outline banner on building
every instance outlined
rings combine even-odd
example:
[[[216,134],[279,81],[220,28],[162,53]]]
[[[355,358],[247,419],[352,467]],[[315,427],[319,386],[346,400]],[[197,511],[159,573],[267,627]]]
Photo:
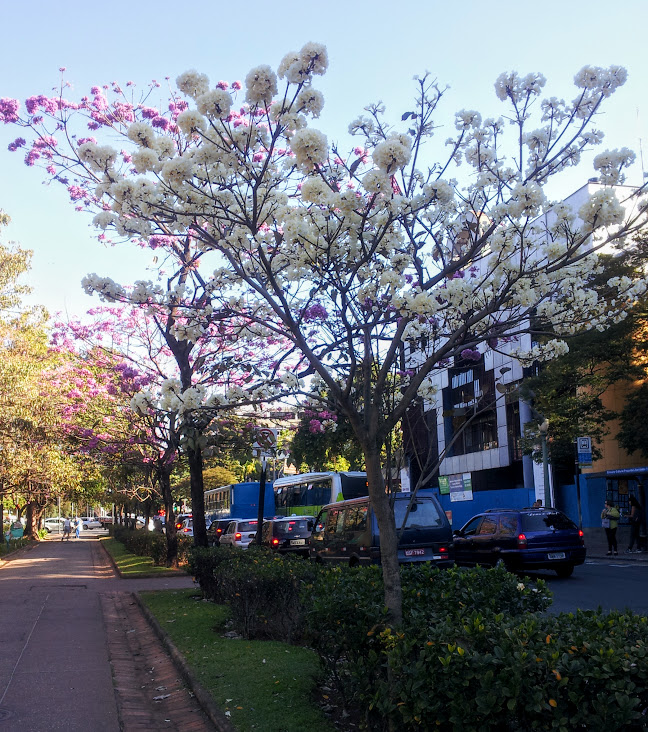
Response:
[[[445,476],[439,476],[439,486],[441,494],[449,494],[450,500],[454,502],[459,501],[468,501],[473,500],[471,476],[471,473],[464,473],[460,474],[453,474]]]

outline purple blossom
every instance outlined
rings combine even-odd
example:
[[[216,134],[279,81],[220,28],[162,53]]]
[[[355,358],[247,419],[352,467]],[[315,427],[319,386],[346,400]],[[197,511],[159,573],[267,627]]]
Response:
[[[310,307],[303,310],[302,313],[303,320],[306,322],[317,320],[325,320],[329,317],[327,311],[321,304],[317,303]]]
[[[481,354],[478,350],[468,349],[464,349],[460,354],[462,359],[466,360],[479,361],[481,358]]]
[[[309,431],[314,434],[324,433],[324,428],[321,421],[317,419],[312,419],[309,423]]]
[[[4,97],[0,99],[0,118],[5,124],[17,122],[19,118],[19,109],[20,105],[18,100]]]
[[[12,152],[16,151],[17,149],[26,145],[26,141],[24,138],[18,137],[20,138],[16,138],[13,142],[8,145],[8,150]]]
[[[164,130],[165,131],[170,127],[170,121],[166,118],[162,116],[157,116],[152,119],[151,123],[152,127]]]

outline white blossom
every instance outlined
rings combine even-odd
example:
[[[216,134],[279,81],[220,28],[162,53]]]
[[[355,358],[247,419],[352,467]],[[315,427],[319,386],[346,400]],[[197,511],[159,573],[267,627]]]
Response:
[[[251,70],[247,75],[245,80],[246,88],[246,101],[253,105],[261,104],[265,105],[269,104],[275,94],[277,94],[277,77],[270,67],[266,65],[261,65]]]
[[[176,86],[186,95],[195,99],[209,91],[209,80],[207,76],[194,70],[190,70],[183,73],[176,78]]]
[[[325,162],[328,156],[328,142],[326,136],[317,130],[310,128],[297,130],[291,139],[290,144],[291,149],[295,155],[298,164],[302,169],[311,170],[314,166],[319,165]]]

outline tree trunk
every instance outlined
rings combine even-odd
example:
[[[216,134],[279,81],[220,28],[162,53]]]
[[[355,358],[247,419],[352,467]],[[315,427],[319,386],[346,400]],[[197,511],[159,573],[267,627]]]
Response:
[[[385,491],[384,481],[381,469],[380,452],[377,446],[365,447],[365,459],[369,493],[379,529],[380,537],[380,550],[384,587],[384,596],[385,604],[388,610],[390,622],[395,626],[399,626],[402,621],[402,595],[400,571],[397,549],[398,541],[393,510],[388,495]]]
[[[187,455],[190,473],[190,480],[193,522],[193,528],[194,546],[201,547],[208,547],[208,540],[206,527],[204,493],[203,466],[202,452],[195,439],[194,444],[187,446]]]
[[[178,567],[178,541],[177,532],[175,526],[175,517],[173,509],[173,499],[170,480],[170,466],[165,466],[160,469],[158,477],[162,492],[165,509],[165,530],[167,554],[166,555],[166,567]]]

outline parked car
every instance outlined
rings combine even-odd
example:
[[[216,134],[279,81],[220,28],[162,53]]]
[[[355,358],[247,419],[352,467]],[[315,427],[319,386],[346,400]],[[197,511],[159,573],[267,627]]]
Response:
[[[242,519],[227,518],[225,519],[216,519],[212,521],[207,530],[208,542],[210,546],[220,546],[220,539],[223,533],[232,521],[242,521]]]
[[[103,516],[99,519],[103,528],[105,528],[109,526],[112,526],[114,522],[113,516],[111,515],[105,515],[107,516]]]
[[[544,569],[554,570],[561,577],[569,577],[576,566],[584,563],[586,555],[583,532],[564,513],[552,508],[527,508],[523,509],[493,509],[473,517],[459,530],[454,532],[455,562],[464,566],[493,566],[501,562],[510,571],[528,571]]]
[[[256,536],[258,524],[258,520],[245,519],[247,520],[230,520],[229,524],[220,537],[220,545],[223,546],[227,545],[244,549],[246,549]]]
[[[295,516],[291,517],[274,518],[265,521],[262,527],[261,544],[281,553],[296,553],[308,557],[309,553],[309,542],[315,520],[314,516]]]
[[[187,537],[193,537],[193,519],[191,518],[184,519],[178,532],[179,535]]]
[[[192,514],[180,514],[176,517],[175,524],[176,531],[181,531],[184,520],[188,518],[192,518]]]
[[[323,507],[316,520],[310,540],[310,557],[316,561],[346,563],[352,566],[380,563],[380,536],[377,522],[369,496],[335,503]],[[453,545],[451,528],[445,513],[433,492],[427,489],[419,491],[410,511],[398,545],[398,559],[400,563],[430,561],[442,568],[453,566]],[[402,526],[411,497],[409,493],[400,493],[395,496],[394,509],[397,529]]]
[[[62,533],[63,528],[64,520],[63,518],[48,518],[44,519],[43,523],[45,530],[49,533],[53,532],[58,533]]]
[[[94,517],[81,517],[83,528],[85,530],[89,529],[102,528],[102,524],[100,520]]]

